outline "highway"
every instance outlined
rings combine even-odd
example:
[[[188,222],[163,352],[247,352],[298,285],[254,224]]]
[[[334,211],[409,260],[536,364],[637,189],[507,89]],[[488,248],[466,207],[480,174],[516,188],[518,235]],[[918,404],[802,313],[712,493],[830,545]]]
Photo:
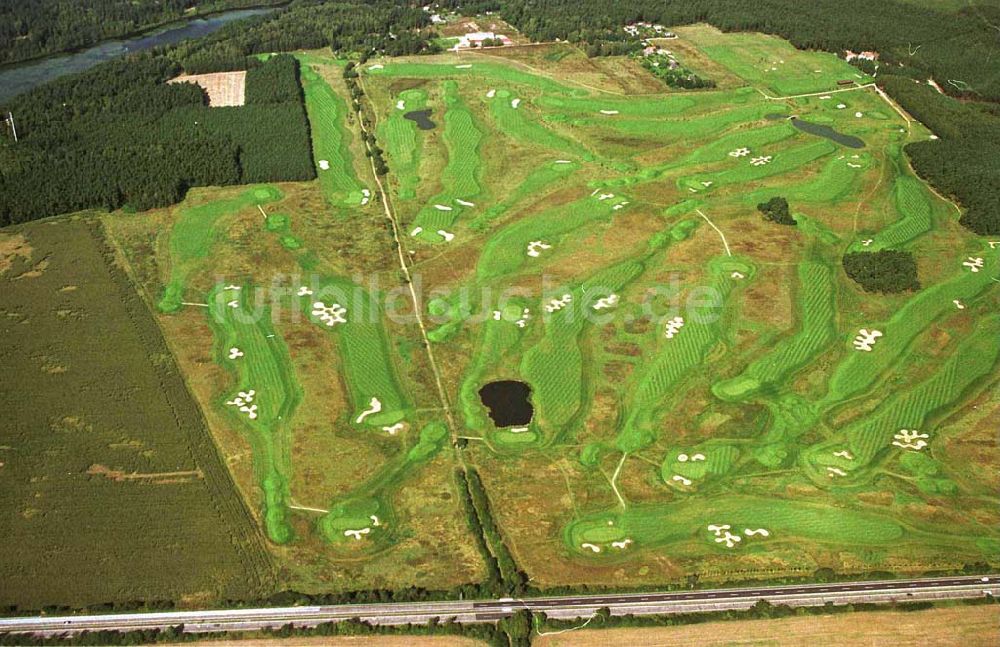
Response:
[[[1000,597],[1000,575],[914,579],[698,590],[688,591],[591,595],[472,601],[453,601],[406,603],[390,603],[118,614],[0,618],[0,632],[52,634],[75,633],[87,630],[124,630],[163,628],[180,625],[188,632],[246,631],[276,628],[289,623],[299,626],[314,626],[321,623],[357,618],[380,624],[424,623],[433,618],[454,618],[460,622],[491,622],[522,609],[544,612],[553,618],[586,618],[602,607],[609,607],[614,615],[634,614],[639,615],[746,609],[760,600],[793,606],[812,606],[866,602],[917,601],[981,597],[987,594]]]

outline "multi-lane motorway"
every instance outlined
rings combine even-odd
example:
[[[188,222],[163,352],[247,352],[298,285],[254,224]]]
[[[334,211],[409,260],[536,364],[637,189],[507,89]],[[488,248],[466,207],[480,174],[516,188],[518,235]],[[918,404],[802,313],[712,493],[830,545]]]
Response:
[[[433,618],[453,618],[461,622],[490,622],[509,615],[519,609],[542,611],[554,618],[589,618],[598,608],[607,607],[615,614],[656,614],[745,609],[762,600],[794,606],[811,606],[865,602],[913,601],[981,597],[987,594],[1000,597],[1000,575],[898,580],[701,590],[655,593],[616,594],[491,600],[369,604],[118,614],[0,618],[0,632],[27,632],[47,634],[72,633],[88,630],[124,630],[163,628],[180,625],[190,632],[257,630],[289,624],[305,626],[353,618],[381,624],[424,623]]]

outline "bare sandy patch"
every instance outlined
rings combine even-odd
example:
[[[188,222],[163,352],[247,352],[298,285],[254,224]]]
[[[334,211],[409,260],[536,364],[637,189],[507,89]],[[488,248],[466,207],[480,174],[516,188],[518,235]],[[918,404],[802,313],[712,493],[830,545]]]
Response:
[[[22,234],[0,234],[0,275],[3,275],[13,264],[17,258],[30,259],[31,255],[32,249],[27,240]]]
[[[168,83],[194,83],[203,88],[208,96],[210,107],[221,107],[242,106],[245,102],[245,83],[246,71],[235,71],[233,72],[223,72],[195,75],[182,75],[168,81]]]
[[[665,646],[670,645],[733,645],[748,646],[752,645],[811,646],[825,644],[844,646],[887,644],[896,646],[957,645],[970,646],[994,644],[1000,625],[1000,619],[995,606],[977,606],[934,609],[916,612],[889,611],[848,613],[830,616],[809,616],[779,619],[739,621],[721,621],[687,626],[633,629],[582,630],[537,638],[533,643],[536,647],[552,647],[570,645],[577,647],[607,647],[619,645]]]

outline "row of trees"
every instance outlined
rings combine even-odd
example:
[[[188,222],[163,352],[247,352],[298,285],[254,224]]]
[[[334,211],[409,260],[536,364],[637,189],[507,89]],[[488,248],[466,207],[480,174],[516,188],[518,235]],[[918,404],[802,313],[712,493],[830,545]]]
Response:
[[[298,63],[289,56],[276,57],[247,73],[246,107],[208,108],[203,90],[194,84],[164,84],[165,80],[180,72],[176,63],[149,53],[92,68],[89,72],[40,87],[13,100],[10,107],[18,117],[19,143],[7,140],[0,144],[0,226],[87,208],[112,209],[125,206],[140,210],[177,203],[192,186],[307,179],[315,178],[308,125],[298,81]]]
[[[58,52],[87,47],[106,39],[119,37],[191,15],[192,10],[202,13],[242,7],[281,4],[286,0],[159,0],[155,2],[136,2],[132,0],[89,0],[81,6],[80,0],[33,0],[29,2],[0,2],[0,63],[14,62]]]
[[[228,25],[208,37],[179,44],[169,54],[188,71],[199,72],[240,69],[247,56],[262,53],[330,47],[335,53],[377,52],[392,56],[440,51],[439,47],[431,42],[435,35],[430,26],[429,14],[416,6],[396,0],[336,0],[329,2],[314,0],[295,0],[288,7],[274,13]]]

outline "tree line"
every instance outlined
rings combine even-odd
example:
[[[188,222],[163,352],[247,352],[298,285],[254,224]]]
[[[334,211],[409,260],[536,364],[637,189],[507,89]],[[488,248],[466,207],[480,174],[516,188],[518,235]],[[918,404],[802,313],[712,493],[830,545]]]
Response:
[[[136,2],[132,0],[88,0],[82,7],[79,0],[35,0],[28,2],[0,2],[0,64],[16,62],[49,54],[88,47],[103,40],[120,37],[193,15],[245,7],[283,4],[286,0],[164,0],[154,2]]]
[[[298,79],[298,62],[290,56],[280,56],[251,68],[246,79],[247,106],[209,109],[204,91],[194,84],[165,84],[181,70],[175,62],[156,54],[145,53],[100,65],[83,74],[47,84],[13,99],[8,107],[17,115],[19,143],[6,140],[0,147],[0,226],[67,212],[92,208],[109,210],[123,207],[141,210],[180,202],[189,187],[271,181],[309,180],[315,177],[308,124]]]

